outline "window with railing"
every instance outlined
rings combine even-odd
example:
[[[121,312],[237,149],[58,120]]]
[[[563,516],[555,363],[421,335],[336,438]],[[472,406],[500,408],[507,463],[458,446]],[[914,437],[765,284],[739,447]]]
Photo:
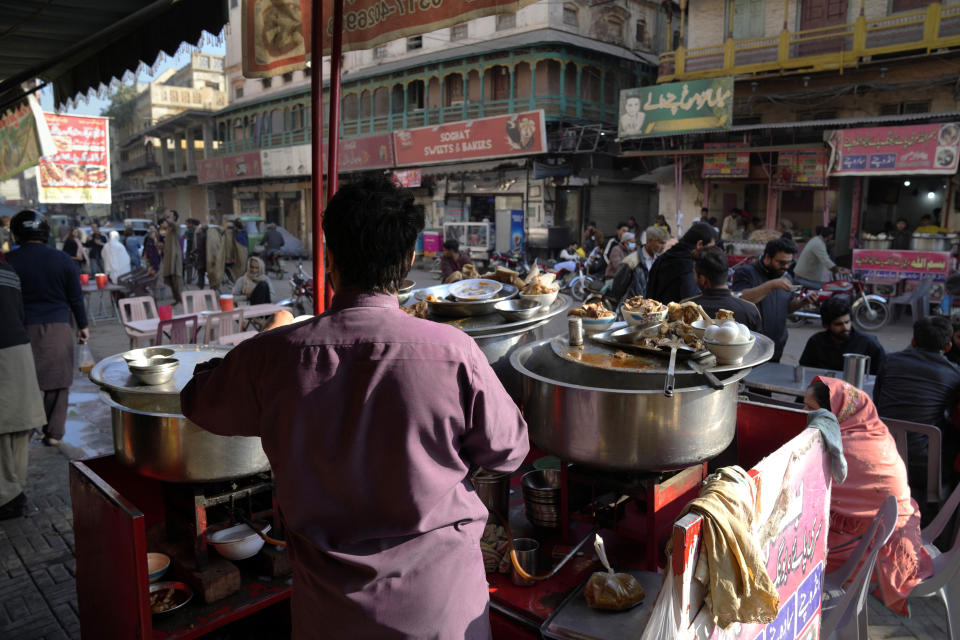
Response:
[[[453,41],[465,40],[468,36],[468,23],[461,23],[451,27],[450,32],[450,40]]]
[[[381,45],[374,48],[373,55],[374,59],[380,60],[381,59],[385,59],[387,56],[387,45]]]

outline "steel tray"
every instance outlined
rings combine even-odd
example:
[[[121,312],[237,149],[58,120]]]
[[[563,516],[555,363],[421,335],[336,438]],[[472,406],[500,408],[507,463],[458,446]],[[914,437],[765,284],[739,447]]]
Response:
[[[623,611],[596,610],[587,606],[583,593],[586,582],[576,589],[572,593],[541,626],[542,637],[554,640],[619,640],[623,638],[636,638],[641,635],[652,613],[661,585],[662,577],[659,573],[631,570],[624,571],[635,577],[644,591],[644,597],[637,606]]]
[[[488,299],[476,301],[465,301],[455,299],[450,292],[450,288],[454,283],[438,285],[414,291],[412,298],[418,301],[423,300],[429,293],[438,298],[440,302],[427,302],[430,313],[437,316],[461,318],[468,316],[474,316],[495,313],[494,305],[498,302],[509,299],[517,295],[519,291],[517,287],[509,284],[504,284],[501,290],[494,296]]]

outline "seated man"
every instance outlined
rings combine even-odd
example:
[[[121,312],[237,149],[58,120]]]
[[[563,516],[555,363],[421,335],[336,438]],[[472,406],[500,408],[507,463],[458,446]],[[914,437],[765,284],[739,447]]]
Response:
[[[946,358],[944,353],[951,349],[953,329],[948,319],[936,316],[921,319],[914,324],[911,347],[899,352],[889,354],[877,377],[873,395],[880,416],[939,426],[943,431],[942,470],[945,479],[950,480],[957,447],[956,430],[952,428],[948,416],[960,399],[960,369]],[[908,468],[911,490],[926,515],[926,501],[927,481],[926,477],[927,437],[911,433],[908,442]]]
[[[444,241],[443,250],[440,262],[441,274],[441,279],[443,283],[453,282],[461,278],[450,278],[455,273],[461,272],[464,265],[473,264],[469,257],[460,253],[459,248],[459,242],[454,239]]]
[[[762,323],[760,313],[755,304],[733,295],[727,286],[728,270],[726,255],[719,247],[712,246],[696,250],[693,255],[696,281],[702,292],[701,294],[687,299],[700,305],[711,317],[715,317],[718,309],[725,309],[733,312],[736,321],[745,325],[752,331],[760,331]]]
[[[870,373],[876,375],[886,360],[886,353],[874,336],[858,332],[851,324],[851,307],[846,296],[833,296],[823,303],[820,310],[821,320],[824,330],[813,335],[809,339],[799,360],[799,365],[838,371],[844,371],[844,353],[856,353],[870,356]]]
[[[837,273],[850,274],[849,270],[839,266],[831,259],[827,244],[835,237],[835,228],[827,226],[817,228],[818,235],[812,238],[806,245],[797,260],[794,270],[794,281],[808,288],[819,289],[829,278],[828,273]]]

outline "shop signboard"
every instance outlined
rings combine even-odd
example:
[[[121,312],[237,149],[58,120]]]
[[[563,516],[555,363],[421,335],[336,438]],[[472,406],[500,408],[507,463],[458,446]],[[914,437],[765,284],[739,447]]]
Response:
[[[547,151],[544,113],[541,109],[502,116],[497,116],[404,130],[393,132],[397,166],[423,165],[502,157],[541,154]]]
[[[853,253],[852,266],[855,275],[868,281],[878,281],[919,280],[931,277],[936,284],[945,282],[950,271],[950,252],[875,250],[854,249]]]
[[[702,600],[704,590],[692,588],[702,534],[702,518],[690,513],[675,524],[673,537],[674,605],[693,619],[690,637],[735,640],[805,640],[819,637],[821,603],[826,559],[831,481],[827,456],[819,431],[805,428],[797,436],[758,463],[749,473],[757,477],[759,513],[755,527],[767,572],[779,596],[778,614],[774,621],[764,625],[735,623],[723,631],[713,626],[712,615]]]
[[[198,161],[198,183],[202,184],[211,183],[236,181],[260,177],[263,176],[260,152],[249,152],[233,155],[202,159]]]
[[[620,91],[619,137],[624,139],[675,134],[691,131],[729,129],[732,119],[734,83],[731,77],[662,84],[624,90]]]
[[[38,163],[41,156],[54,154],[57,150],[50,136],[47,124],[35,96],[31,94],[27,99],[18,102],[0,115],[0,180],[5,180]]]
[[[371,136],[340,139],[339,161],[340,173],[388,168],[394,166],[392,135],[388,134],[379,134]],[[266,177],[309,176],[312,170],[312,158],[310,145],[296,145],[261,151],[262,175]],[[327,169],[327,147],[324,141],[322,151],[322,162],[325,174]]]
[[[821,188],[827,186],[827,176],[826,172],[827,160],[826,151],[809,150],[807,151],[799,151],[779,152],[775,180],[775,185],[783,187],[814,187]]]
[[[419,187],[422,182],[422,171],[419,169],[410,169],[406,170],[398,170],[393,172],[393,181],[396,186],[407,188]]]
[[[832,131],[828,137],[828,143],[831,148],[829,171],[830,175],[890,175],[935,174],[951,175],[957,173],[960,141],[960,123],[945,123],[838,130]]]
[[[100,117],[43,114],[57,151],[52,155],[40,158],[37,174],[39,203],[111,204],[111,186],[109,152],[109,119]]]
[[[343,52],[366,49],[401,38],[414,36],[496,13],[513,13],[536,0],[471,0],[467,3],[451,0],[352,0],[344,5],[342,37]],[[243,73],[245,77],[269,77],[304,67],[310,55],[311,0],[243,0],[241,19],[241,34]],[[324,55],[329,55],[332,38],[333,0],[322,0],[322,14],[325,21]]]
[[[735,149],[742,149],[744,145],[737,143],[706,143],[704,149],[717,149],[718,153],[704,155],[702,175],[703,178],[745,178],[749,176],[750,162],[750,151],[735,151]]]

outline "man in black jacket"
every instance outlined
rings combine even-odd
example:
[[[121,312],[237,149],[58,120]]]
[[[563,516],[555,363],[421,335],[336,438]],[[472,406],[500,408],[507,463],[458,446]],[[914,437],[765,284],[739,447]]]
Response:
[[[698,250],[693,253],[696,282],[702,293],[689,299],[702,307],[711,317],[716,317],[717,310],[724,309],[733,312],[736,321],[745,325],[752,331],[759,331],[761,326],[761,314],[755,305],[732,294],[727,285],[728,270],[726,255],[720,248],[713,246]]]
[[[695,223],[676,244],[660,256],[653,265],[650,271],[646,297],[659,301],[664,304],[681,301],[700,294],[700,289],[697,285],[694,269],[693,251],[705,247],[714,246],[716,239],[714,228],[707,224]]]
[[[944,353],[952,348],[952,325],[945,317],[934,316],[921,319],[914,324],[911,347],[899,352],[889,354],[885,364],[880,370],[875,384],[873,396],[880,417],[901,419],[940,427],[943,432],[943,445],[941,453],[943,477],[952,482],[955,456],[958,452],[958,434],[948,418],[960,400],[960,369],[946,358]],[[908,434],[908,474],[912,493],[926,513],[926,480],[927,437],[917,434]]]
[[[820,310],[821,321],[825,330],[810,336],[799,361],[799,365],[841,371],[844,366],[844,354],[849,353],[861,354],[870,356],[870,373],[876,375],[886,360],[886,353],[874,336],[858,332],[851,324],[851,307],[848,299],[844,296],[833,296],[822,304]]]

